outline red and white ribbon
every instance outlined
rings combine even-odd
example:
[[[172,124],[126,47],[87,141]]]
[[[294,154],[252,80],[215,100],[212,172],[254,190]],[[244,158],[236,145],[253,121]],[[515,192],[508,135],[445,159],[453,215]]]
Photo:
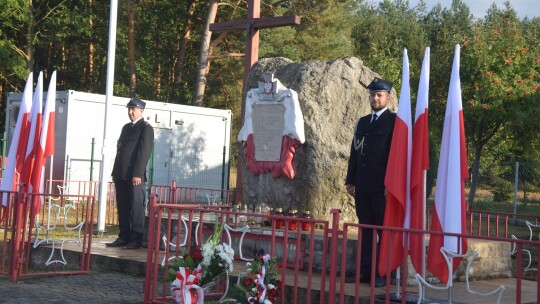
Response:
[[[264,285],[265,274],[266,272],[265,265],[271,258],[269,254],[265,254],[259,258],[261,259],[261,260],[263,264],[258,274],[254,275],[254,282],[256,285],[258,289],[258,293],[257,297],[248,297],[247,299],[249,303],[254,303],[258,301],[260,303],[264,303],[264,301],[266,297],[267,288],[265,284]]]
[[[203,270],[199,264],[198,267],[192,271],[188,268],[184,267],[179,267],[179,271],[177,273],[175,281],[174,280],[172,284],[171,293],[177,303],[190,304],[204,304],[204,290],[197,284],[202,278]]]

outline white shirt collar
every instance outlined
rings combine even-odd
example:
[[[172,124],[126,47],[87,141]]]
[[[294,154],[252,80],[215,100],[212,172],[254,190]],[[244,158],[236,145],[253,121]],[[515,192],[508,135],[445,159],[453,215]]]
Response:
[[[135,125],[138,121],[142,119],[142,115],[140,118],[132,122],[133,125]]]
[[[383,112],[387,110],[387,107],[386,107],[381,110],[377,112],[374,112],[373,109],[371,114],[373,114],[371,115],[376,114],[377,116],[377,118],[381,116]]]

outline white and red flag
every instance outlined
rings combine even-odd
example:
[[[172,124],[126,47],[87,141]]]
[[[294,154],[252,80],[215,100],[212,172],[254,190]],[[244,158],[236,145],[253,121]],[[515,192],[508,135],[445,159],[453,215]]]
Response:
[[[397,116],[395,123],[385,178],[385,186],[387,191],[384,221],[384,226],[391,227],[408,228],[410,216],[410,206],[409,183],[412,147],[411,97],[410,96],[409,62],[406,48],[403,54],[402,85],[398,105]],[[400,266],[403,258],[403,232],[393,232],[385,229],[382,234],[378,272],[382,276]]]
[[[428,120],[428,109],[430,62],[430,47],[426,48],[421,70],[416,107],[413,133],[410,184],[411,212],[410,229],[425,230],[425,215],[426,206],[425,202],[426,196],[426,172],[429,168],[429,143]],[[411,234],[409,252],[412,263],[418,273],[424,276],[424,263],[425,259],[424,240],[424,235],[420,234]]]
[[[464,182],[468,177],[468,168],[466,148],[459,70],[460,58],[460,46],[456,44],[444,123],[436,185],[435,200],[435,206],[432,219],[432,231],[462,234],[466,234],[466,208]],[[447,264],[440,250],[442,246],[449,251],[462,254],[467,252],[467,242],[465,238],[432,234],[430,238],[427,263],[427,269],[439,278],[443,283],[447,283],[449,275]],[[461,259],[455,258],[452,265],[452,274],[455,270]]]
[[[54,71],[51,78],[48,91],[43,114],[42,125],[39,142],[35,147],[35,160],[30,183],[32,185],[33,193],[43,192],[43,175],[46,158],[54,154],[55,140],[55,113],[56,91],[56,71]],[[44,203],[36,198],[34,201],[35,212],[38,213],[40,206],[39,202]]]
[[[42,112],[43,86],[43,75],[40,71],[32,104],[32,106],[29,118],[29,125],[30,129],[28,137],[23,166],[22,168],[20,182],[25,184],[29,193],[33,193],[33,185],[30,183],[32,171],[34,166],[35,154],[35,149],[39,144],[39,137],[41,132]]]
[[[29,132],[29,118],[32,101],[33,77],[33,73],[30,73],[27,80],[22,96],[21,103],[19,107],[19,111],[8,154],[7,163],[2,176],[2,182],[0,185],[0,190],[5,191],[15,191],[14,187],[16,186],[16,178],[21,172],[24,160]],[[9,206],[9,203],[7,194],[2,194],[2,206]]]

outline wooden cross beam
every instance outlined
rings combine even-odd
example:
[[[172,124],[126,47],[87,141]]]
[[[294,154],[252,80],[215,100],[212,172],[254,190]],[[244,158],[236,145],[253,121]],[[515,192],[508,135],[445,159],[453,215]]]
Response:
[[[245,94],[247,91],[247,78],[250,70],[254,63],[258,60],[259,38],[259,30],[264,29],[301,24],[300,23],[300,16],[292,16],[272,17],[260,18],[260,0],[248,0],[248,15],[246,19],[210,24],[209,30],[213,32],[234,31],[247,30],[245,57],[244,62],[243,85],[243,93],[242,102],[241,121],[243,122],[245,110]]]
[[[258,60],[259,40],[259,29],[265,29],[300,24],[300,16],[292,16],[274,17],[260,18],[260,0],[248,0],[248,15],[246,19],[210,24],[209,30],[212,32],[237,31],[245,30],[247,31],[243,78],[241,116],[240,120],[242,124],[244,123],[246,94],[248,85],[247,81],[249,72],[254,63]],[[237,164],[237,177],[236,186],[241,188],[243,183],[242,174],[240,164],[241,160],[242,146],[240,146]],[[240,202],[242,199],[242,194],[240,191],[239,196]]]

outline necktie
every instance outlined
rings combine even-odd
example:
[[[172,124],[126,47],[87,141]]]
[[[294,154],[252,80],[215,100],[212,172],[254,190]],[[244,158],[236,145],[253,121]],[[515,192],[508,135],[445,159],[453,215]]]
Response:
[[[377,118],[377,114],[373,114],[372,117],[370,124],[374,122]]]

